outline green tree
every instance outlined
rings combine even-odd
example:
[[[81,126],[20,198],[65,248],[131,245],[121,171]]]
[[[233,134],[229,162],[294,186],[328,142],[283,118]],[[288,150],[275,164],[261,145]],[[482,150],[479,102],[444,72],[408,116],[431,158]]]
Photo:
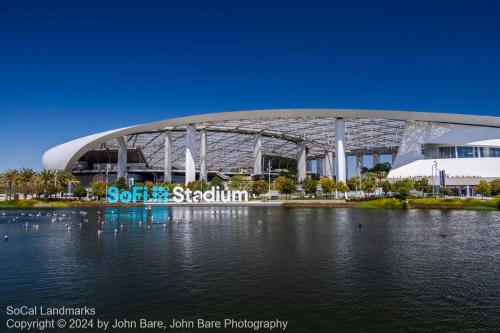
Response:
[[[66,192],[69,193],[70,191],[69,186],[74,185],[81,183],[79,181],[72,173],[64,171],[59,171],[57,174],[57,180],[58,184],[66,189]]]
[[[54,182],[51,182],[46,185],[45,186],[45,194],[50,198],[52,195],[57,196],[55,195],[61,191],[61,187],[56,184],[58,183]]]
[[[303,186],[306,193],[311,194],[315,194],[317,189],[317,180],[314,179],[308,176],[304,178],[303,182]]]
[[[393,191],[393,187],[392,183],[388,180],[385,180],[382,184],[382,189],[385,195],[389,194],[388,193]]]
[[[239,173],[232,176],[229,182],[228,187],[231,190],[245,190],[247,186],[247,181],[244,175],[240,173]]]
[[[2,182],[2,183],[6,189],[6,191],[8,194],[8,200],[12,200],[14,194],[16,189],[16,186],[18,182],[18,171],[13,169],[10,169],[3,173],[1,178]]]
[[[337,182],[335,188],[336,186],[336,189],[340,192],[344,193],[349,191],[349,187],[343,182]]]
[[[405,198],[409,196],[411,190],[415,188],[415,183],[412,179],[408,178],[404,178],[395,182],[393,185],[394,192],[398,193],[400,197]]]
[[[49,184],[54,182],[54,172],[51,170],[42,170],[38,175],[40,183],[43,185],[41,186],[46,186]]]
[[[281,192],[282,187],[284,183],[288,177],[287,176],[279,175],[275,180],[275,189]]]
[[[114,184],[120,191],[127,190],[129,187],[126,179],[124,178],[126,177],[119,177]]]
[[[288,196],[296,191],[296,183],[294,179],[286,177],[282,177],[285,179],[281,182],[280,188],[280,192],[283,194],[285,194],[287,199],[288,199]]]
[[[350,178],[347,183],[348,186],[351,191],[357,191],[361,190],[361,177],[357,176],[354,176]]]
[[[365,192],[365,196],[369,194],[374,192],[377,186],[377,183],[376,178],[369,176],[371,177],[365,177],[362,181],[361,185],[361,189]]]
[[[92,194],[98,198],[99,201],[101,198],[106,196],[106,191],[107,185],[105,182],[101,181],[97,181],[93,183],[92,182],[91,189]]]
[[[379,163],[374,166],[371,170],[372,172],[377,173],[381,172],[382,173],[388,174],[392,168],[391,164],[387,162],[383,162],[385,163]]]
[[[419,179],[415,182],[415,189],[422,192],[422,195],[426,194],[424,193],[428,193],[432,192],[432,187],[429,183],[429,182],[428,178],[424,177]]]
[[[489,183],[483,180],[481,180],[478,185],[476,185],[474,189],[477,194],[480,194],[483,199],[484,199],[484,196],[489,196],[491,193],[491,187]]]
[[[440,194],[444,197],[452,195],[452,190],[448,187],[443,186],[443,187],[440,188]]]
[[[490,182],[490,183],[492,195],[500,195],[500,179],[496,179]]]
[[[215,175],[210,182],[211,186],[215,187],[220,186],[218,187],[223,188],[223,180],[217,175]]]
[[[382,178],[385,178],[392,168],[391,164],[387,162],[383,162],[385,163],[380,163],[376,164],[373,168],[369,168],[363,167],[362,170],[362,174],[370,173],[371,174],[377,174],[381,175]]]
[[[334,179],[326,178],[322,178],[318,181],[321,185],[323,193],[328,195],[335,191],[335,181]]]
[[[258,196],[263,194],[267,192],[269,187],[268,182],[267,182],[264,180],[254,180],[252,183],[252,193],[253,193]]]
[[[79,199],[80,200],[87,195],[87,192],[85,187],[80,185],[78,186],[77,186],[73,192],[73,195]]]
[[[18,173],[18,178],[19,188],[25,199],[26,199],[28,194],[32,194],[34,192],[36,184],[36,172],[29,168],[22,168]]]

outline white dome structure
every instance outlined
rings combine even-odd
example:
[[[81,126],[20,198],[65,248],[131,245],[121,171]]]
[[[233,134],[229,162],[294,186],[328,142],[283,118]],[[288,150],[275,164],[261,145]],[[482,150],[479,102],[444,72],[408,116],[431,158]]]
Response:
[[[393,165],[388,178],[419,177],[432,177],[436,169],[445,170],[449,185],[474,185],[482,179],[500,178],[500,117],[400,111],[345,109],[272,109],[205,114],[170,119],[103,132],[76,139],[57,146],[47,151],[43,157],[43,168],[66,170],[80,176],[88,176],[105,172],[122,177],[153,175],[157,181],[162,179],[171,181],[173,177],[179,177],[188,182],[197,178],[206,179],[211,175],[218,174],[223,177],[240,171],[249,175],[266,173],[269,164],[273,170],[287,167],[292,162],[296,168],[298,178],[303,179],[309,171],[325,177],[336,177],[337,181],[346,181],[348,163],[355,163],[353,175],[361,173],[364,155],[373,155],[373,165],[380,161],[380,156],[389,154]]]

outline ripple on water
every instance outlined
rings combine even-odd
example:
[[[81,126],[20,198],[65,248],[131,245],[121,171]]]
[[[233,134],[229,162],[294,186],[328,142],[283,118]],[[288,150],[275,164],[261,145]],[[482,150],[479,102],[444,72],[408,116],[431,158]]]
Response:
[[[102,316],[112,318],[123,315],[161,319],[176,317],[217,319],[229,317],[259,319],[279,318],[289,320],[290,331],[322,331],[336,329],[341,331],[478,330],[493,331],[499,327],[498,315],[500,282],[500,217],[498,212],[419,210],[402,211],[345,209],[221,208],[214,209],[191,207],[182,208],[154,207],[150,210],[133,207],[96,210],[35,210],[22,215],[20,210],[8,210],[0,218],[0,235],[9,234],[9,240],[0,244],[0,287],[1,303],[10,304],[80,305],[95,306]],[[21,228],[25,222],[39,224],[39,230]],[[58,214],[55,223],[47,213]]]

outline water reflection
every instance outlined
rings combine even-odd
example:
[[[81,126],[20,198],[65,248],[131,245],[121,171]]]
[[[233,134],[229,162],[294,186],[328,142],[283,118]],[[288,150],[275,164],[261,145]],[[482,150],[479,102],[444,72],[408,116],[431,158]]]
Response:
[[[80,210],[43,210],[26,212],[11,210],[0,216],[0,235],[9,234],[9,239],[0,245],[0,305],[19,304],[96,306],[101,317],[113,318],[124,315],[162,319],[175,317],[217,319],[225,317],[263,319],[279,317],[290,322],[290,331],[361,330],[373,331],[442,330],[495,330],[498,326],[500,255],[500,217],[498,212],[448,211],[397,211],[342,209],[294,209],[246,207],[153,207],[149,210],[142,207],[114,207]]]

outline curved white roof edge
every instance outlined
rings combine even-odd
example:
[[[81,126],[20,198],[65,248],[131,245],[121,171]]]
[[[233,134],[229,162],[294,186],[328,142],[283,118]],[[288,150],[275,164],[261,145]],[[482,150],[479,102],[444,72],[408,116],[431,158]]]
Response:
[[[345,109],[271,109],[267,110],[260,110],[225,112],[195,115],[169,119],[107,131],[79,138],[54,147],[45,152],[42,158],[42,164],[45,169],[56,169],[70,171],[72,165],[87,151],[111,139],[135,133],[161,129],[175,126],[218,121],[243,120],[261,120],[281,118],[306,118],[317,117],[340,118],[365,118],[380,119],[424,121],[494,127],[500,127],[500,117],[439,113],[382,110]]]

